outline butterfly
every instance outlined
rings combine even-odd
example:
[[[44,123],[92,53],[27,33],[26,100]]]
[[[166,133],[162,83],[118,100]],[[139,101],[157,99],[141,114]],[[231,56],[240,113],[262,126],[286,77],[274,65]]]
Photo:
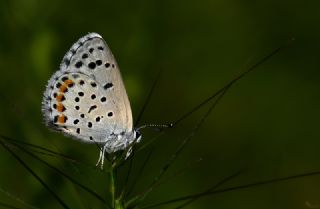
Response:
[[[100,154],[97,166],[100,162],[103,167],[105,153],[113,153],[127,148],[134,142],[139,142],[141,138],[141,134],[133,128],[133,121],[130,103],[125,88],[119,69],[118,65],[110,49],[102,37],[96,33],[89,33],[78,40],[65,55],[60,66],[59,70],[54,73],[48,82],[44,95],[42,103],[42,111],[44,116],[45,124],[50,128],[78,140],[89,143],[94,143],[100,146]]]

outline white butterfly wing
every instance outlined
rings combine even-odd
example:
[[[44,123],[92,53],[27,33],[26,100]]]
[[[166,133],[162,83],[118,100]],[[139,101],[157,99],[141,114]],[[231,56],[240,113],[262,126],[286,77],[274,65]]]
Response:
[[[100,35],[95,33],[91,33],[78,40],[64,57],[59,70],[49,80],[43,101],[43,109],[46,123],[55,130],[61,131],[76,138],[86,142],[105,142],[115,140],[118,136],[131,135],[133,129],[131,108],[118,66],[114,57],[110,49]]]

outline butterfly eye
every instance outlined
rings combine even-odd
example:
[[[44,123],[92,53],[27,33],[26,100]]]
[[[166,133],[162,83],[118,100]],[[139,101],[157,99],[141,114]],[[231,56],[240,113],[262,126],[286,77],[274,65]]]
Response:
[[[139,139],[141,137],[141,133],[139,131],[135,131],[135,139]]]

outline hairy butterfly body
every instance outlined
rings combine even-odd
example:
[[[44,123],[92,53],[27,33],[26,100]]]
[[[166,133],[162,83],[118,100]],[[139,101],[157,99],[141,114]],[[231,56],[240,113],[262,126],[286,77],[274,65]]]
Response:
[[[133,129],[132,115],[130,105],[117,63],[111,51],[106,43],[100,35],[96,33],[91,33],[79,39],[65,55],[58,71],[54,73],[48,82],[44,95],[42,106],[45,122],[51,129],[61,132],[78,140],[90,143],[94,143],[102,145],[100,153],[99,163],[103,166],[104,154],[126,149],[132,143],[139,140],[141,136],[138,132]]]

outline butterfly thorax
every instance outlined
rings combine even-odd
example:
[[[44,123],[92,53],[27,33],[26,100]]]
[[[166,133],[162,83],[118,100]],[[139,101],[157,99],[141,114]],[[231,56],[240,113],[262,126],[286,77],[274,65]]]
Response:
[[[106,146],[105,151],[109,153],[112,153],[117,151],[126,149],[128,147],[133,143],[135,142],[139,142],[141,139],[141,135],[139,131],[134,130],[130,132],[123,132],[116,134],[112,134],[108,136],[103,144]]]

